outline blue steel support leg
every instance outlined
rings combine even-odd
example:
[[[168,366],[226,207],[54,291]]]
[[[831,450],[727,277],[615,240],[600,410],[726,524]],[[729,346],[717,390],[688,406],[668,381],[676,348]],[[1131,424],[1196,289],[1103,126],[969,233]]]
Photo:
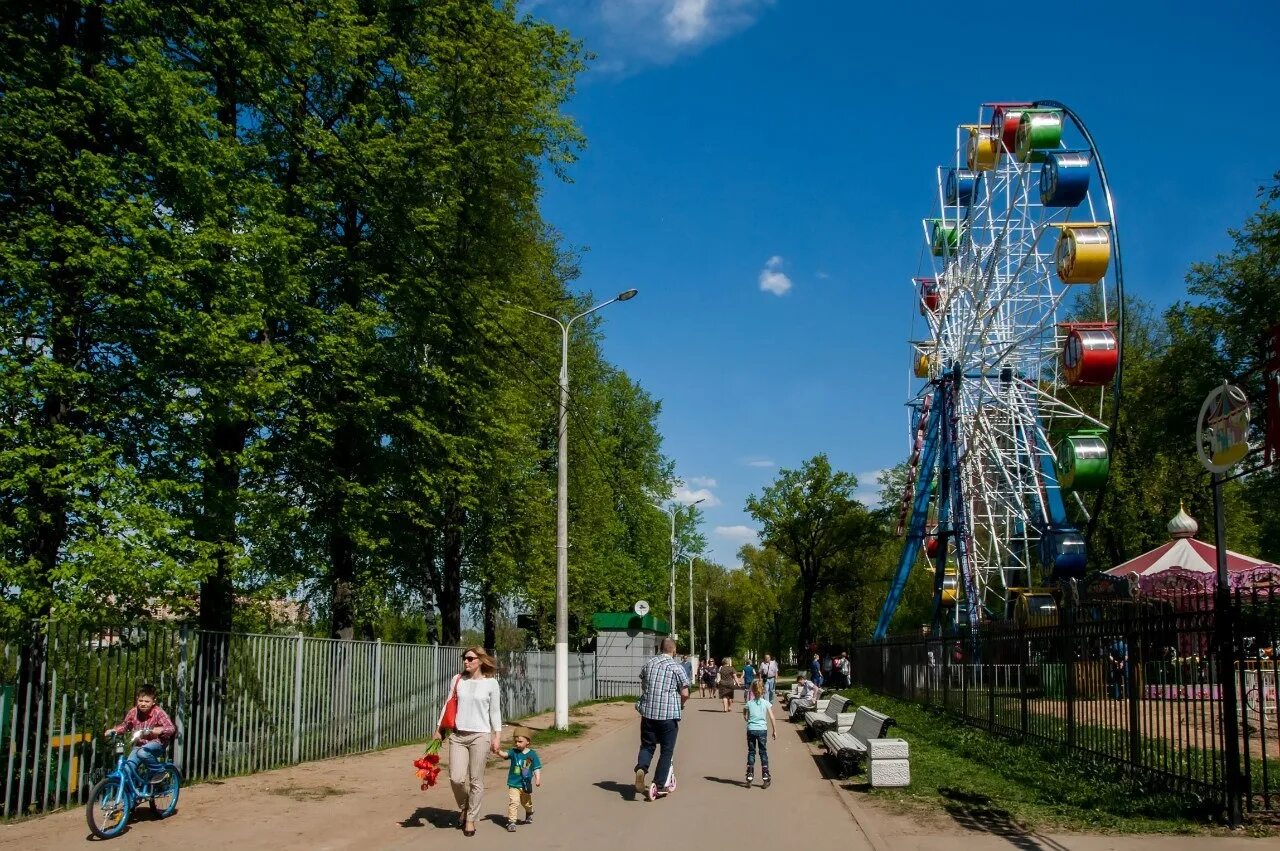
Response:
[[[881,611],[873,638],[880,639],[885,637],[892,617],[900,601],[908,577],[918,555],[924,537],[931,483],[934,475],[938,449],[938,425],[941,419],[940,402],[940,391],[935,391],[933,406],[921,453],[912,512],[904,546],[896,573]]]

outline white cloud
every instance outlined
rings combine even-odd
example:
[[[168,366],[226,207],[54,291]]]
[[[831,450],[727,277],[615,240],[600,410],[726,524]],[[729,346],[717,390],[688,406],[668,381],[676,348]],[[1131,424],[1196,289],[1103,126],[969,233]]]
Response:
[[[878,478],[885,472],[884,468],[855,474],[858,481],[858,487],[854,493],[854,498],[871,507],[876,507],[880,500],[882,489]]]
[[[758,543],[758,531],[744,525],[735,525],[733,526],[718,526],[713,529],[714,533],[717,537],[724,538],[739,546],[749,543]]]
[[[709,26],[708,11],[710,0],[676,0],[664,17],[668,34],[673,42],[680,43],[696,41]]]
[[[775,0],[523,0],[522,10],[568,29],[599,57],[592,65],[592,70],[618,74],[630,72],[646,66],[670,64],[683,56],[749,28]]]
[[[692,490],[686,486],[682,485],[677,487],[673,496],[674,501],[689,505],[699,500],[703,500],[702,505],[708,507],[714,507],[722,504],[721,500],[709,489],[703,488]]]
[[[691,484],[706,488],[714,488],[718,486],[716,479],[708,477],[693,476],[688,479]]]
[[[747,466],[761,468],[769,468],[775,466],[774,461],[763,458],[749,458],[744,462]]]
[[[819,271],[816,273],[816,277],[821,280],[826,280],[830,278],[830,276],[827,272],[823,271]]]
[[[780,270],[784,262],[782,256],[774,255],[767,260],[764,267],[759,273],[758,280],[760,290],[772,293],[781,297],[793,287],[790,278]]]

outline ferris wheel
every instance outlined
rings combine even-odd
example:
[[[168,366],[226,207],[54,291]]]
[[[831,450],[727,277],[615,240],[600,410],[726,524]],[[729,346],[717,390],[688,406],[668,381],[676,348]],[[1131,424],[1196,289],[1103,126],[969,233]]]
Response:
[[[911,571],[925,569],[934,575],[936,624],[944,617],[971,624],[1012,616],[1012,605],[1046,586],[1084,575],[1086,528],[1098,511],[1110,464],[1109,432],[1118,412],[1121,380],[1123,283],[1116,218],[1106,174],[1094,140],[1076,113],[1057,101],[982,104],[976,123],[958,126],[954,156],[937,170],[936,212],[921,222],[926,263],[912,282],[916,306],[912,345],[913,379],[909,401],[911,437],[907,485],[900,499],[898,526],[905,545],[874,635],[883,638]]]

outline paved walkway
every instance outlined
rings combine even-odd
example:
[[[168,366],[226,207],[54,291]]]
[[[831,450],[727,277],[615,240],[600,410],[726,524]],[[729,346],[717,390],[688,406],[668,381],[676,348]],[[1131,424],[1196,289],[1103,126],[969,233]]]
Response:
[[[486,815],[474,838],[438,825],[454,812],[448,788],[418,791],[409,765],[420,749],[406,748],[310,764],[185,789],[178,814],[164,823],[142,816],[109,846],[114,849],[270,849],[276,851],[343,849],[551,849],[629,851],[719,849],[744,843],[763,848],[838,848],[849,851],[989,851],[1242,851],[1278,847],[1275,839],[1180,837],[1107,837],[996,835],[942,822],[904,817],[875,807],[864,794],[823,778],[823,761],[792,725],[781,723],[779,740],[770,744],[773,786],[743,788],[745,734],[740,712],[722,713],[718,701],[694,698],[687,707],[677,751],[678,792],[654,803],[637,798],[630,783],[638,741],[638,718],[629,704],[598,705],[583,710],[593,725],[585,737],[545,747],[544,785],[535,792],[536,823],[506,833],[504,773],[497,761],[487,777]],[[87,833],[82,809],[0,826],[0,849],[84,848]]]

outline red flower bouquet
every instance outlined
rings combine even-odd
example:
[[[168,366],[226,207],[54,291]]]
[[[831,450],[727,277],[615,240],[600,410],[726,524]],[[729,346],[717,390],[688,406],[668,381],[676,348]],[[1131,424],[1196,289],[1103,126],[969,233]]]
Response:
[[[416,771],[416,775],[421,782],[420,788],[425,791],[436,785],[440,771],[440,757],[439,752],[441,745],[441,740],[433,739],[428,742],[423,756],[412,763]]]

